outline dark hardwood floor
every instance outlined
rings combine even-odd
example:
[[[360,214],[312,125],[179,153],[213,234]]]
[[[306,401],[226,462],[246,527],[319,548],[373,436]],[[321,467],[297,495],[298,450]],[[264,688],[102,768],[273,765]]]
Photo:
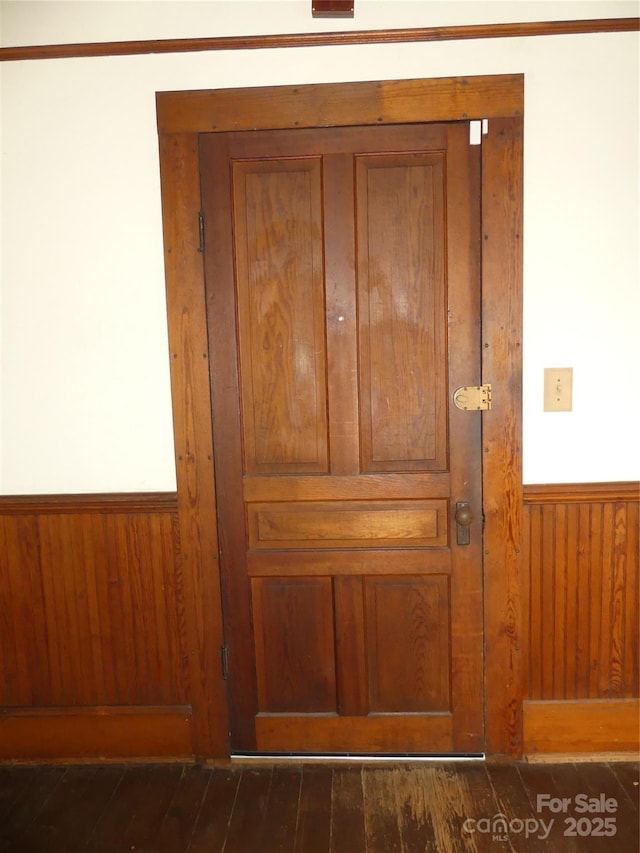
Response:
[[[413,853],[465,851],[527,851],[618,853],[638,850],[638,763],[501,764],[495,763],[435,763],[375,764],[235,765],[223,768],[181,764],[77,766],[0,766],[0,850],[9,853],[51,853],[141,851],[148,853],[270,853],[275,850],[302,853]]]

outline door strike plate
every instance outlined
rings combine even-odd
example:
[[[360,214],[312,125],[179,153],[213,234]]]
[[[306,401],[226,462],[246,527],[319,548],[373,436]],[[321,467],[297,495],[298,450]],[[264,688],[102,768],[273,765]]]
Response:
[[[474,411],[491,409],[491,384],[485,384],[478,386],[463,386],[459,388],[454,392],[453,399],[456,406],[460,409]]]

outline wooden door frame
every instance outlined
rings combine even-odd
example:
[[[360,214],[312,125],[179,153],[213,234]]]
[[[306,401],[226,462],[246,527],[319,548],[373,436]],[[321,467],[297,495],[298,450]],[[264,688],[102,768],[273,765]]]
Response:
[[[482,141],[482,381],[493,384],[492,410],[483,414],[484,612],[485,661],[485,747],[488,754],[522,755],[521,571],[522,535],[522,435],[521,412],[522,360],[522,236],[524,75],[489,76],[157,93],[167,303],[180,534],[192,712],[193,751],[197,758],[229,757],[229,712],[220,659],[223,636],[222,605],[216,524],[216,506],[203,257],[198,224],[200,205],[198,133],[237,130],[368,125],[489,119],[489,131]]]

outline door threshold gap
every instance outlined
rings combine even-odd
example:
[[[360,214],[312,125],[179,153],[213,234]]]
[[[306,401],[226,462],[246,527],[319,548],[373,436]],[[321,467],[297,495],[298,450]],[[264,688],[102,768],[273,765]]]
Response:
[[[391,754],[329,753],[314,754],[299,753],[232,753],[231,762],[244,763],[335,763],[340,762],[363,763],[425,763],[464,762],[485,761],[487,756],[483,753],[461,754],[405,754],[401,753]]]

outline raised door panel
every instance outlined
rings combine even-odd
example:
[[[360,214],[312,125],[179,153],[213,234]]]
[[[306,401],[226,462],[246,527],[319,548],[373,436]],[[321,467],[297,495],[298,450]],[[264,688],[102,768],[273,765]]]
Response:
[[[447,369],[445,331],[446,327],[444,217],[445,205],[444,152],[396,154],[357,156],[356,175],[360,364],[362,467],[365,472],[443,470],[447,467],[446,443]]]
[[[252,581],[252,596],[258,679],[259,713],[281,713],[286,712],[309,713],[336,712],[336,688],[333,616],[333,596],[331,580],[327,578],[259,578]]]
[[[451,708],[449,675],[450,669],[449,609],[450,601],[448,575],[427,576],[366,578],[365,583],[366,621],[366,641],[368,662],[369,708],[370,713],[421,713],[450,712]]]
[[[447,501],[356,502],[312,502],[257,504],[247,504],[248,524],[248,543],[251,550],[291,548],[300,549],[322,549],[380,547],[434,547],[447,545]]]
[[[321,212],[321,160],[313,158],[304,160],[243,161],[234,163],[233,182],[236,239],[235,248],[244,442],[244,464],[246,473],[327,472],[328,450],[326,398],[322,229]]]

